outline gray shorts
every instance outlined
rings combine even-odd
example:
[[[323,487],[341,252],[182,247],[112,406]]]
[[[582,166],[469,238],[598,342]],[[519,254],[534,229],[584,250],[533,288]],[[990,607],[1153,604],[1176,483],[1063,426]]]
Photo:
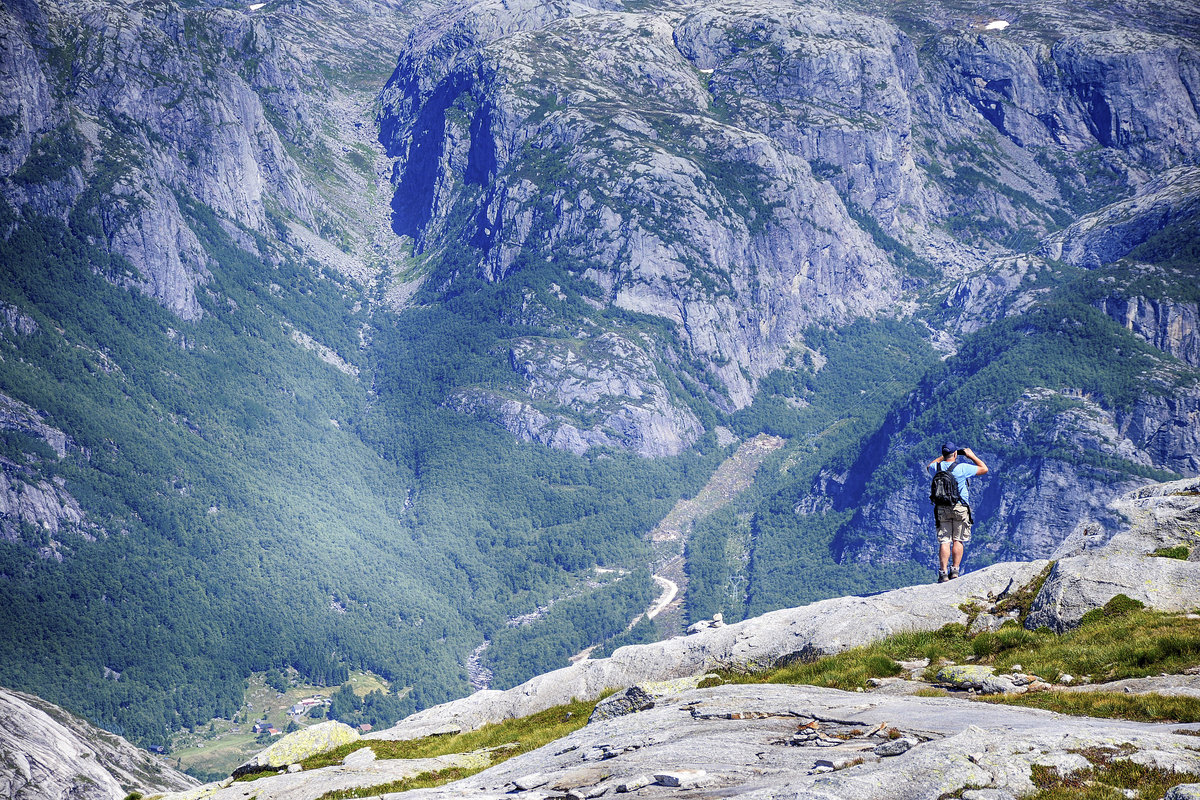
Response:
[[[937,537],[938,543],[956,541],[966,543],[970,541],[971,535],[971,526],[969,510],[965,504],[960,503],[953,506],[936,506]]]

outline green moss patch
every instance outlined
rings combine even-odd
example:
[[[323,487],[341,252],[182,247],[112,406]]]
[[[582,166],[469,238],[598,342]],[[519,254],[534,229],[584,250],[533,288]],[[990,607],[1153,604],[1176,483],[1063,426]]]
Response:
[[[1187,697],[1152,694],[1128,694],[1120,692],[1057,692],[1032,693],[1017,695],[999,695],[977,698],[982,702],[1011,705],[1042,709],[1075,716],[1124,719],[1134,721],[1187,723],[1200,721],[1200,699]]]
[[[1172,786],[1200,781],[1200,775],[1140,765],[1120,757],[1128,754],[1129,748],[1118,747],[1114,748],[1093,748],[1080,753],[1093,763],[1093,767],[1062,775],[1053,767],[1034,766],[1030,777],[1039,790],[1026,800],[1123,800],[1133,797],[1143,800],[1159,800]],[[1136,794],[1126,794],[1127,790]]]
[[[1023,622],[1030,612],[1033,603],[1052,571],[1057,562],[1051,561],[1039,575],[1016,591],[999,601],[994,608],[994,613],[1003,614],[1015,610],[1019,612],[1019,618]]]
[[[1158,557],[1182,560],[1187,560],[1190,552],[1189,548],[1185,544],[1172,547],[1166,548],[1159,548],[1152,553],[1153,556]]]
[[[479,729],[454,735],[434,736],[411,740],[392,741],[384,740],[360,740],[304,761],[302,765],[305,770],[338,764],[350,753],[364,747],[370,747],[379,759],[407,759],[426,758],[496,748],[492,752],[490,766],[517,755],[534,750],[571,733],[585,725],[597,701],[577,701],[525,717],[485,726]],[[478,769],[466,773],[474,774]]]

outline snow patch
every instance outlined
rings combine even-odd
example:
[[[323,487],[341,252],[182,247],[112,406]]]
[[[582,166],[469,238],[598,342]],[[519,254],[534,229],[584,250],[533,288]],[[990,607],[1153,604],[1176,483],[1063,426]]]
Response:
[[[1009,21],[1000,20],[996,20],[986,24],[983,30],[1003,30],[1010,26]]]

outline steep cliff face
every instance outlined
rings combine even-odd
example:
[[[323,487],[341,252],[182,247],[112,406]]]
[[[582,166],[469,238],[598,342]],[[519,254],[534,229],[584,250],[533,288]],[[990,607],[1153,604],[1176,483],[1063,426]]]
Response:
[[[1196,303],[1177,302],[1169,298],[1156,298],[1139,295],[1134,297],[1108,297],[1103,300],[1102,309],[1111,317],[1158,348],[1193,366],[1200,366],[1200,311]]]
[[[990,272],[1007,249],[1026,250],[1041,235],[1140,186],[1162,169],[1195,163],[1200,122],[1193,102],[1197,57],[1184,17],[1165,13],[1115,29],[1086,9],[1054,10],[998,31],[946,11],[906,5],[888,13],[781,4],[649,5],[619,12],[571,4],[456,3],[417,26],[382,97],[381,135],[395,161],[394,225],[433,260],[455,241],[471,244],[437,280],[443,288],[466,276],[501,282],[517,271],[546,264],[599,286],[601,305],[667,319],[679,338],[653,354],[677,369],[684,358],[716,385],[708,398],[727,411],[749,405],[762,378],[780,365],[808,324],[836,324],[892,306],[909,286],[978,267]],[[1178,198],[1181,187],[1162,180],[1144,194]],[[1074,262],[1059,245],[1070,233],[1048,243],[1045,255]],[[1133,97],[1167,95],[1162,104],[1135,103]]]
[[[536,13],[484,4],[461,6],[416,31],[384,96],[383,135],[397,161],[396,229],[416,236],[420,248],[433,253],[454,237],[478,248],[460,270],[494,281],[536,264],[548,264],[598,287],[601,307],[669,320],[682,348],[660,337],[652,357],[669,361],[694,358],[717,386],[709,398],[728,410],[748,404],[758,379],[780,364],[785,350],[804,326],[819,320],[842,322],[876,310],[899,295],[899,275],[876,244],[852,223],[836,190],[816,179],[805,161],[762,132],[727,122],[717,77],[708,75],[721,45],[700,41],[678,44],[710,24],[699,18],[676,30],[665,15],[606,12],[569,15],[553,6],[538,6]]]
[[[184,320],[200,316],[197,289],[206,281],[206,256],[180,208],[180,197],[195,198],[241,227],[265,229],[267,197],[301,220],[312,221],[313,196],[267,115],[258,93],[269,89],[274,97],[291,99],[290,117],[303,116],[303,101],[297,87],[275,63],[284,58],[265,26],[242,12],[222,9],[183,9],[168,5],[150,9],[108,5],[30,3],[5,6],[1,16],[6,42],[0,73],[12,92],[5,91],[4,155],[0,159],[3,196],[12,207],[65,218],[129,266],[115,268],[110,279],[147,292]]]
[[[531,403],[477,389],[464,390],[451,399],[450,407],[493,419],[520,438],[581,454],[596,446],[624,447],[647,457],[675,455],[686,449],[703,431],[694,414],[676,402],[661,379],[645,349],[611,331],[573,346],[560,340],[527,338],[514,343],[509,352],[510,364],[520,378]]]
[[[850,13],[817,4],[803,8],[781,4],[728,3],[690,13],[674,34],[678,47],[700,69],[714,71],[709,86],[716,107],[727,108],[738,125],[762,132],[789,151],[801,156],[819,177],[834,184],[847,202],[867,210],[889,230],[925,217],[925,194],[921,189],[921,174],[913,159],[912,134],[913,122],[912,91],[919,78],[917,51],[909,37],[879,17]]]
[[[0,772],[0,784],[7,798],[24,799],[120,800],[135,791],[140,794],[183,790],[196,787],[198,782],[122,739],[99,729],[55,706],[31,695],[0,689]]]
[[[46,478],[47,472],[75,446],[63,432],[46,424],[35,408],[0,393],[0,430],[5,440],[5,452],[0,457],[0,540],[24,543],[36,551],[39,557],[60,560],[69,534],[92,539],[100,530],[91,523],[77,501],[65,488],[65,481],[60,477]]]

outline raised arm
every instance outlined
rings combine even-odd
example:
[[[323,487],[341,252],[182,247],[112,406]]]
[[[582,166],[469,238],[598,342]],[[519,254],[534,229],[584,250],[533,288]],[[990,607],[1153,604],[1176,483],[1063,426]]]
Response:
[[[978,469],[976,475],[983,475],[988,473],[988,466],[969,448],[963,448],[960,451],[966,458],[975,464]]]

